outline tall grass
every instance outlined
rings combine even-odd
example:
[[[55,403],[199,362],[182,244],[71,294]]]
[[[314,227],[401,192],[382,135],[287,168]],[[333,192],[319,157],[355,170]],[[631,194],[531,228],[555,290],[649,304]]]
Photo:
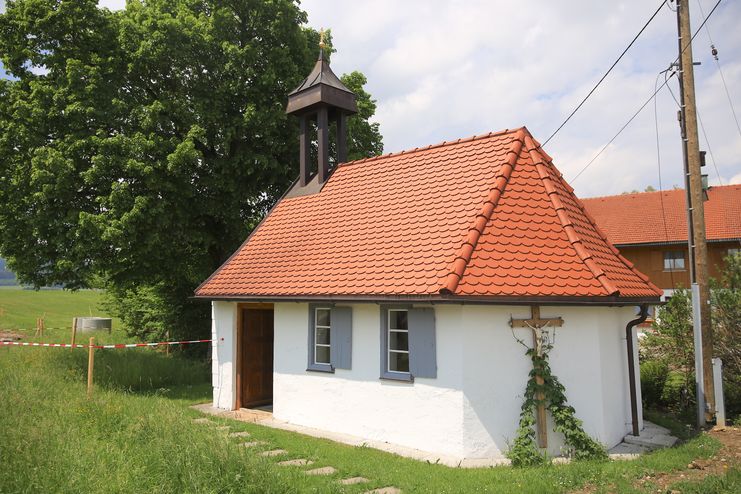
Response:
[[[205,399],[208,391],[203,364],[191,363],[180,358],[148,353],[138,357],[99,352],[96,363],[103,386],[96,388],[93,398],[88,401],[80,374],[80,352],[55,349],[13,349],[0,350],[0,492],[173,492],[288,492],[297,490],[291,486],[295,472],[273,470],[265,459],[248,452],[212,429],[192,425],[192,412],[184,404]],[[155,393],[160,387],[191,382],[190,392],[180,392],[177,400]]]
[[[372,488],[394,485],[409,493],[565,493],[591,483],[595,492],[636,493],[635,480],[641,476],[682,469],[694,458],[711,456],[718,448],[718,443],[706,434],[692,439],[680,447],[651,454],[637,462],[599,463],[588,462],[528,469],[499,468],[463,470],[415,461],[364,447],[352,447],[276,429],[220,419],[213,420],[250,433],[253,440],[267,441],[265,448],[281,448],[288,451],[287,458],[307,458],[314,461],[314,467],[332,465],[340,471],[328,477],[303,475],[301,469],[275,466],[275,460],[264,458],[210,426],[191,423],[198,414],[186,405],[210,400],[209,369],[207,363],[145,349],[96,351],[95,392],[89,401],[85,392],[86,350],[11,347],[0,349],[0,493],[218,493],[321,493],[344,492],[356,494]],[[709,489],[693,486],[694,492],[739,492],[741,481],[736,470],[730,476],[708,480]],[[359,475],[371,480],[365,485],[340,486],[336,479]]]

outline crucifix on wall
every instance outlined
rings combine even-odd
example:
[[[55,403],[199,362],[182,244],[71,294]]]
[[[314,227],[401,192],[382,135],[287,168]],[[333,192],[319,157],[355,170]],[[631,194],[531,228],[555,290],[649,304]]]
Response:
[[[531,318],[527,319],[510,319],[510,324],[511,328],[527,328],[531,329],[533,337],[533,348],[538,356],[542,356],[544,343],[547,343],[547,333],[543,328],[552,327],[560,327],[564,324],[562,317],[552,318],[541,318],[539,306],[533,305],[531,308]],[[536,422],[538,445],[541,449],[547,447],[547,421],[544,400],[544,396],[541,391],[536,394],[537,405],[536,410]],[[543,385],[544,381],[541,376],[535,375],[536,384]]]

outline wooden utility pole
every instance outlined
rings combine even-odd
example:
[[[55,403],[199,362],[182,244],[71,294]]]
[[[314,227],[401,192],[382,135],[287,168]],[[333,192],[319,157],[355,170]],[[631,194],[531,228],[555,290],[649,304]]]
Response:
[[[677,10],[679,41],[679,72],[681,107],[681,124],[685,165],[685,185],[688,192],[688,238],[691,284],[692,282],[694,320],[700,322],[701,334],[702,360],[701,369],[705,404],[705,420],[700,419],[703,410],[698,411],[698,425],[704,425],[704,421],[711,419],[715,408],[712,359],[713,355],[713,333],[710,321],[707,251],[703,193],[696,108],[689,6],[689,0],[677,0]],[[702,406],[700,393],[698,389],[698,407]],[[699,319],[696,314],[699,310]]]

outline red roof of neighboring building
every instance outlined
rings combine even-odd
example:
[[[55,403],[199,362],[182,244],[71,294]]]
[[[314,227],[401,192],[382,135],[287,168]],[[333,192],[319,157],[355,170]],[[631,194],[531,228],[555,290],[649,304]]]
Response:
[[[685,193],[684,188],[657,192],[649,192],[583,199],[583,203],[605,233],[610,241],[617,245],[687,241],[687,219]],[[708,188],[708,200],[704,202],[707,239],[711,241],[741,239],[741,185],[729,185]],[[662,217],[662,201],[665,223]]]
[[[545,153],[525,128],[464,139],[339,165],[319,193],[283,198],[237,252],[195,291],[198,298],[352,298],[375,299],[394,298],[455,299],[593,299],[607,301],[655,299],[662,293],[606,240]]]

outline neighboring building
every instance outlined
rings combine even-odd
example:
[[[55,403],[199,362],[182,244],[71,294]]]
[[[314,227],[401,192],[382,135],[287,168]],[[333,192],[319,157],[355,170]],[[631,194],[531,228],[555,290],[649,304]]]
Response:
[[[687,218],[685,194],[683,189],[662,191],[627,194],[583,199],[583,203],[607,237],[638,270],[648,275],[652,282],[664,290],[668,296],[676,286],[690,287],[687,236]],[[704,202],[708,251],[709,275],[718,279],[723,268],[723,260],[729,253],[738,252],[741,247],[741,185],[714,186],[708,189],[708,200]]]
[[[635,331],[626,343],[626,325],[636,319],[636,305],[657,303],[662,292],[626,262],[587,216],[582,205],[544,151],[524,127],[343,164],[344,118],[354,109],[354,99],[321,58],[311,75],[289,98],[289,111],[301,119],[301,173],[296,183],[228,261],[196,290],[196,297],[213,301],[213,405],[225,409],[271,405],[274,418],[295,424],[395,444],[458,459],[501,458],[516,435],[524,391],[532,365],[518,339],[532,343],[531,327],[542,327],[554,338],[553,330],[545,322],[558,326],[550,361],[587,433],[611,448],[635,427],[642,428],[639,386],[631,402],[630,374],[639,379],[637,368],[629,369],[628,347],[635,344]],[[338,119],[338,167],[329,169],[328,118]],[[310,170],[311,118],[318,122],[318,170]],[[548,418],[548,452],[558,456],[563,441]]]

